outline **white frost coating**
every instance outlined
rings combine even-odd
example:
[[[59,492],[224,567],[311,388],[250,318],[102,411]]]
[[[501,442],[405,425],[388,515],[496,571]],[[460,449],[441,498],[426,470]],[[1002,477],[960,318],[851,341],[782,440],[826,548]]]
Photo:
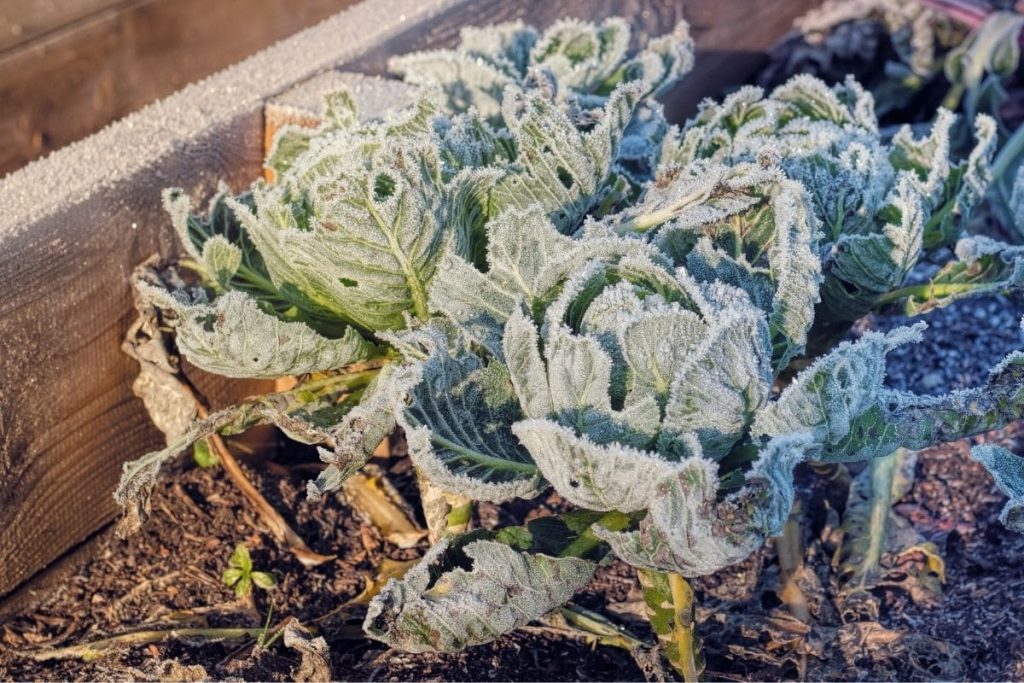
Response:
[[[500,502],[514,498],[536,496],[544,484],[529,455],[512,435],[511,426],[522,414],[503,364],[497,360],[487,361],[457,345],[455,354],[449,348],[449,340],[437,329],[427,328],[406,336],[415,341],[428,353],[423,360],[411,362],[396,371],[396,384],[401,390],[393,393],[391,400],[398,424],[405,431],[411,457],[419,470],[435,485],[448,492],[470,496],[475,499]]]
[[[671,383],[671,392],[665,411],[663,428],[677,434],[695,432],[708,458],[722,458],[742,436],[754,414],[768,399],[773,379],[771,367],[771,345],[767,325],[762,314],[750,305],[731,309],[709,318],[699,344],[676,371]]]
[[[442,572],[435,580],[431,575],[441,570],[443,561],[450,552],[450,541],[446,539],[436,544],[399,582],[392,578],[370,604],[363,628],[371,637],[408,652],[450,652],[490,641],[556,609],[589,582],[597,565],[589,561],[571,557],[561,558],[516,550],[496,541],[482,540],[470,542],[462,550],[471,565],[468,570],[460,567]]]
[[[1015,454],[1003,447],[995,445],[982,445],[971,448],[971,456],[986,468],[993,477],[998,488],[1010,498],[1000,513],[1000,520],[1007,528],[1024,534],[1024,456]]]
[[[837,443],[848,434],[853,420],[879,401],[879,396],[884,391],[885,353],[900,345],[920,341],[925,324],[919,323],[912,327],[900,328],[886,334],[869,332],[856,342],[843,343],[800,373],[778,398],[758,412],[751,427],[751,434],[756,437],[778,437],[795,432],[811,432],[823,443]]]
[[[136,287],[141,300],[175,314],[176,345],[189,361],[202,369],[228,377],[245,378],[271,378],[330,370],[372,357],[375,346],[350,327],[341,339],[329,339],[320,335],[302,322],[287,322],[263,312],[254,300],[240,292],[232,291],[217,297],[213,302],[183,300],[188,294],[175,295],[163,289],[139,283]]]
[[[638,530],[617,533],[595,526],[596,535],[610,544],[616,555],[636,567],[675,572],[687,577],[704,576],[743,560],[762,545],[768,537],[779,533],[792,507],[794,495],[792,469],[812,452],[816,442],[807,434],[790,434],[773,440],[763,447],[751,470],[747,473],[745,486],[719,502],[717,498],[719,483],[715,464],[697,457],[681,462],[676,477],[660,483]]]
[[[5,211],[0,212],[0,239],[13,237],[43,218],[84,200],[97,192],[114,187],[213,130],[258,110],[266,99],[309,76],[353,58],[390,37],[445,10],[468,3],[464,0],[374,0],[356,5],[249,58],[122,119],[86,139],[67,146],[0,179],[0,197],[4,198]]]
[[[612,17],[599,24],[573,19],[558,20],[542,33],[517,21],[478,28],[468,27],[462,30],[458,47],[453,50],[432,50],[394,57],[389,62],[389,68],[412,84],[438,84],[448,95],[448,107],[454,114],[474,109],[485,117],[492,118],[500,112],[507,87],[538,85],[551,97],[587,108],[598,107],[617,84],[627,82],[639,85],[644,95],[653,97],[662,94],[693,68],[694,46],[687,23],[681,22],[669,33],[652,39],[634,55],[628,55],[631,33],[630,23],[619,17]]]
[[[488,272],[483,273],[451,250],[447,250],[430,287],[430,310],[442,313],[458,323],[469,336],[497,356],[501,356],[502,326],[523,297],[529,306],[543,294],[541,275],[544,269],[578,247],[572,240],[558,233],[540,205],[533,205],[524,210],[508,209],[486,223]]]
[[[603,511],[617,510],[628,513],[646,509],[654,498],[657,487],[685,467],[687,462],[670,462],[657,454],[618,444],[598,445],[585,436],[576,437],[572,430],[547,420],[532,419],[516,423],[511,429],[526,448],[546,478],[565,499],[582,508]]]

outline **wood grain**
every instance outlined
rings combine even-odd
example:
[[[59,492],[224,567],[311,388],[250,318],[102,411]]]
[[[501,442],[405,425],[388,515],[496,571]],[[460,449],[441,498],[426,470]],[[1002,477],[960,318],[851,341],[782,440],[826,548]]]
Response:
[[[0,0],[0,53],[10,50],[38,39],[42,36],[68,27],[86,18],[116,7],[139,2],[141,0]]]
[[[326,17],[351,4],[355,0],[141,0],[114,2],[107,0],[62,0],[50,2],[0,0],[0,122],[0,175],[65,144],[89,135],[112,121]],[[25,15],[24,30],[35,30],[34,38],[4,50],[2,35],[6,23],[8,35]]]
[[[109,154],[143,162],[126,177],[115,174],[61,210],[41,213],[22,229],[0,237],[0,400],[0,594],[6,593],[113,519],[115,511],[111,495],[123,462],[159,445],[161,440],[129,389],[137,368],[118,348],[133,314],[126,277],[134,266],[153,253],[176,254],[174,237],[160,207],[159,189],[178,184],[197,197],[208,196],[220,178],[239,188],[260,176],[264,139],[263,102],[324,67],[324,48],[303,63],[266,76],[255,102],[251,91],[234,95],[249,98],[207,128],[182,137],[154,158],[134,159],[139,152],[130,145],[110,149]],[[369,34],[383,36],[334,66],[383,73],[388,55],[416,49],[454,44],[461,26],[518,18],[543,26],[562,16],[627,15],[639,37],[668,30],[681,16],[692,20],[701,50],[728,45],[713,64],[716,70],[737,64],[736,51],[749,57],[779,34],[810,0],[779,5],[735,0],[668,2],[556,0],[523,3],[447,0],[449,9],[403,0],[387,0],[390,5],[408,6],[408,17],[396,11],[387,24],[346,28],[342,17],[330,26],[355,44]],[[154,40],[161,15],[174,32],[174,14],[162,16],[164,0],[155,0],[134,9],[154,13],[148,20],[120,18],[108,24],[90,24],[98,61],[76,66],[70,52],[57,49],[39,63],[53,70],[49,76],[75,92],[68,101],[89,101],[88,93],[99,81],[91,77],[90,64],[106,75],[111,91],[117,91],[117,73],[105,67],[101,53],[133,58],[136,47],[117,47],[117,35],[135,41],[133,30]],[[176,0],[208,21],[211,15],[240,32],[243,18],[221,15],[219,7],[237,1]],[[31,86],[0,62],[0,120],[9,115],[10,83]],[[189,98],[209,97],[212,89],[231,97],[233,70],[187,93]],[[723,83],[712,75],[685,81],[682,88],[691,99],[709,95]],[[204,392],[231,402],[252,389],[211,379]],[[173,62],[157,45],[145,59]],[[365,22],[376,2],[352,8]],[[226,38],[209,27],[202,29],[206,43]],[[0,128],[0,151],[12,140],[7,126]],[[144,114],[117,126],[150,125]],[[174,100],[174,110],[197,106],[180,97]],[[711,11],[719,11],[729,25],[709,21]],[[252,0],[251,6],[276,7],[274,0]],[[81,76],[81,83],[60,70],[61,63]],[[36,188],[41,198],[62,188]],[[128,66],[127,78],[142,74]],[[72,147],[61,155],[81,153]]]

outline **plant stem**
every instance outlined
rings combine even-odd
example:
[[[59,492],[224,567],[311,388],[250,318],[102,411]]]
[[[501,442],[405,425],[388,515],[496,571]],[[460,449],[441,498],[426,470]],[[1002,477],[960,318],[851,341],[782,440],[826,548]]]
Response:
[[[594,533],[590,526],[567,546],[562,551],[558,556],[562,557],[583,557],[603,542]],[[629,526],[632,521],[630,516],[617,511],[612,511],[605,514],[594,523],[606,528],[611,531],[621,531]]]
[[[677,574],[669,573],[668,578],[675,613],[674,626],[674,639],[679,648],[677,661],[671,662],[687,683],[698,681],[700,675],[695,646],[695,599],[693,591],[686,579]]]
[[[885,293],[877,301],[876,306],[880,306],[898,301],[905,298],[915,297],[929,299],[943,297],[979,288],[978,283],[948,283],[944,284],[934,283],[927,283],[923,284],[905,287]]]

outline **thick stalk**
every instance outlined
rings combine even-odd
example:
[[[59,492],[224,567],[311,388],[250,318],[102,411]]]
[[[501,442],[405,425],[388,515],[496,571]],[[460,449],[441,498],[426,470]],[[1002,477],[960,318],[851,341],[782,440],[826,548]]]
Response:
[[[699,680],[704,667],[699,640],[696,631],[696,600],[692,589],[687,580],[679,574],[640,569],[637,574],[644,589],[644,598],[651,627],[662,643],[666,658],[675,671],[688,683]]]
[[[445,537],[457,535],[468,531],[472,515],[473,505],[472,499],[466,496],[447,492],[431,482],[421,471],[417,470],[417,481],[420,492],[422,506],[428,529],[428,539],[432,544]]]

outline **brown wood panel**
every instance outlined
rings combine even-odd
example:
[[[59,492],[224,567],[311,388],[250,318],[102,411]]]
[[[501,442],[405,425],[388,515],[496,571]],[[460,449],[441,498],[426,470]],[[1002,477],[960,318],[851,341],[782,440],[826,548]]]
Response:
[[[79,21],[97,13],[142,0],[0,0],[0,53],[28,43],[46,34],[63,29]]]
[[[93,133],[115,119],[233,63],[352,4],[354,0],[144,0],[117,4],[100,12],[86,13],[77,21],[0,54],[0,140],[0,176],[45,153]],[[85,13],[87,0],[72,1]],[[22,3],[6,0],[12,6]]]

